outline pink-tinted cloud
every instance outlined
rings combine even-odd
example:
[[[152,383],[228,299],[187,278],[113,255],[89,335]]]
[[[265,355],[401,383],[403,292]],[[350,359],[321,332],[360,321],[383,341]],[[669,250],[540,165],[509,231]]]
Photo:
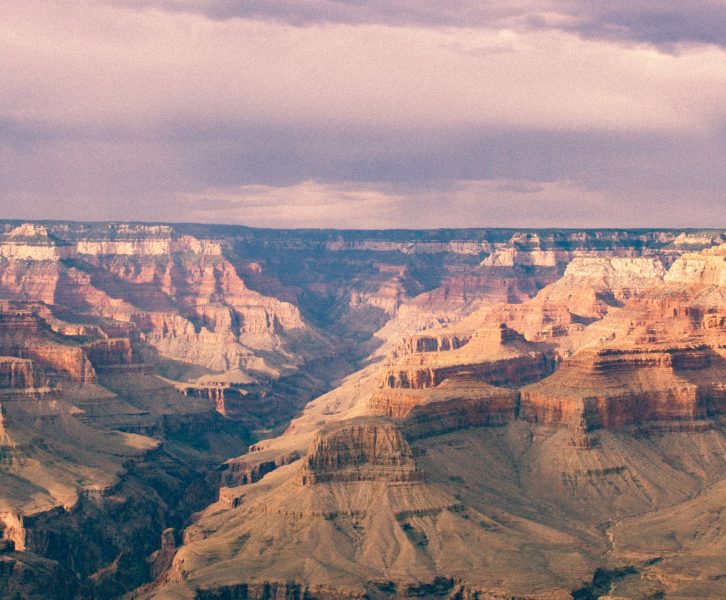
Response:
[[[676,56],[660,54],[648,48],[615,46],[557,31],[518,32],[511,29],[392,27],[382,25],[316,24],[301,29],[279,22],[244,20],[211,21],[197,14],[126,10],[116,7],[94,8],[94,4],[30,0],[8,0],[6,14],[0,26],[0,54],[10,58],[0,74],[2,116],[10,120],[143,128],[168,118],[257,122],[371,124],[383,127],[402,125],[426,127],[432,124],[507,126],[561,129],[662,129],[699,127],[726,114],[720,90],[726,89],[725,53],[715,48],[698,48]]]
[[[696,218],[683,199],[699,208],[707,221],[720,220],[724,205],[726,145],[726,51],[719,46],[719,10],[712,2],[699,5],[678,30],[676,17],[684,11],[649,1],[626,3],[519,1],[483,3],[463,2],[268,2],[88,0],[5,0],[0,8],[0,196],[5,201],[0,216],[74,218],[208,220],[218,218],[221,194],[258,185],[259,214],[235,204],[230,218],[262,222],[265,204],[286,206],[286,213],[268,223],[327,224],[350,221],[347,207],[358,209],[360,226],[398,227],[416,213],[419,225],[434,226],[442,219],[483,224],[517,219],[510,206],[526,209],[540,224],[605,222],[603,211],[587,210],[569,189],[585,190],[584,196],[649,223],[668,218],[676,225]],[[510,202],[506,194],[556,183],[561,202]],[[315,211],[280,203],[280,193],[305,184]],[[487,185],[471,188],[485,200],[478,204],[458,190],[462,181],[506,182],[497,197]],[[437,197],[456,209],[443,215],[435,209]]]
[[[626,194],[588,188],[570,181],[465,180],[425,187],[384,185],[369,182],[328,184],[310,181],[288,186],[249,185],[226,189],[213,189],[183,197],[193,221],[217,223],[229,220],[254,226],[303,228],[308,226],[354,229],[390,228],[392,223],[411,228],[522,227],[562,227],[563,223],[575,227],[668,227],[682,215],[673,195],[648,199],[660,209],[655,214],[649,206],[634,201]],[[681,221],[681,226],[703,226],[704,222],[699,214],[692,214],[691,220]],[[699,201],[692,197],[680,197],[681,201],[693,206]],[[723,219],[709,226],[726,226],[726,218]]]

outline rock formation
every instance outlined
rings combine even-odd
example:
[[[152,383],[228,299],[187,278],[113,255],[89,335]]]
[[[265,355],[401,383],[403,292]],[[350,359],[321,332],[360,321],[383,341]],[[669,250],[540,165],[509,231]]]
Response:
[[[568,424],[581,427],[587,431],[601,427],[612,428],[658,420],[693,420],[724,411],[726,388],[721,384],[726,374],[726,360],[709,346],[688,346],[647,347],[588,350],[578,353],[549,378],[522,390],[520,416],[525,419],[548,425]]]
[[[240,367],[261,370],[268,376],[277,377],[284,369],[296,368],[300,360],[285,349],[286,335],[307,329],[296,307],[248,289],[230,262],[222,256],[222,241],[196,238],[190,235],[175,235],[169,226],[129,226],[120,224],[91,232],[83,228],[71,235],[62,228],[51,234],[46,226],[27,224],[16,227],[0,238],[0,295],[21,301],[39,301],[81,314],[135,324],[141,336],[163,356],[223,372]],[[264,351],[264,358],[254,351]]]
[[[0,388],[26,389],[26,388],[34,388],[33,364],[31,360],[12,357],[0,357]]]
[[[313,440],[299,475],[299,482],[303,485],[312,485],[323,482],[352,482],[368,480],[380,480],[388,482],[404,482],[421,480],[423,476],[417,469],[411,450],[399,429],[394,424],[371,418],[337,422],[322,429]]]
[[[491,323],[484,326],[474,332],[465,344],[444,343],[445,350],[438,352],[426,351],[429,337],[424,337],[422,343],[417,340],[406,342],[383,376],[383,387],[420,389],[435,387],[446,379],[464,375],[495,385],[500,384],[516,385],[544,377],[554,369],[553,350],[545,345],[528,342],[520,334],[503,324]],[[412,347],[424,348],[423,352],[407,353]]]

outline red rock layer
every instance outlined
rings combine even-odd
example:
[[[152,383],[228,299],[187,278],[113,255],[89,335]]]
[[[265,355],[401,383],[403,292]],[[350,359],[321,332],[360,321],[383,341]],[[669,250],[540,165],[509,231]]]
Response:
[[[430,335],[422,334],[406,338],[403,340],[398,349],[399,354],[410,354],[428,352],[441,352],[458,349],[468,342],[470,337],[463,334],[449,333],[440,333],[435,335]]]
[[[115,365],[121,365],[133,363],[133,353],[131,344],[129,339],[125,338],[99,339],[84,345],[85,351],[94,368]]]
[[[568,424],[590,430],[601,427],[614,428],[651,421],[667,420],[693,420],[726,410],[726,387],[723,383],[726,372],[726,360],[707,345],[694,346],[613,348],[582,352],[567,362],[551,377],[521,390],[520,417],[529,421],[550,425]]]
[[[390,388],[400,388],[423,389],[435,387],[447,379],[462,377],[473,378],[492,385],[519,385],[539,379],[551,373],[555,366],[554,355],[543,352],[535,352],[520,356],[495,360],[489,360],[481,363],[448,365],[444,366],[393,368],[385,372],[383,386]]]
[[[26,308],[21,308],[10,302],[0,302],[0,338],[4,345],[9,345],[20,335],[32,334],[38,331],[39,327],[39,320],[34,312]]]
[[[491,387],[489,390],[462,390],[458,393],[453,390],[451,397],[438,399],[432,398],[427,402],[412,407],[403,420],[402,427],[408,439],[419,438],[472,427],[503,425],[515,419],[518,395],[515,391]]]
[[[318,600],[363,600],[369,598],[368,593],[360,593],[346,590],[336,587],[315,585],[311,586],[294,582],[273,582],[260,583],[245,583],[206,589],[198,589],[195,594],[196,600],[279,600],[302,599],[308,598]]]
[[[59,263],[50,260],[34,261],[9,259],[0,257],[0,289],[4,297],[20,301],[40,301],[51,305],[54,301],[59,279]]]
[[[519,385],[545,377],[554,370],[554,353],[551,347],[544,344],[530,343],[519,333],[509,328],[502,322],[488,320],[469,336],[446,332],[436,337],[429,335],[414,336],[403,343],[384,372],[381,387],[392,388],[424,389],[435,387],[445,380],[466,377],[493,385]]]

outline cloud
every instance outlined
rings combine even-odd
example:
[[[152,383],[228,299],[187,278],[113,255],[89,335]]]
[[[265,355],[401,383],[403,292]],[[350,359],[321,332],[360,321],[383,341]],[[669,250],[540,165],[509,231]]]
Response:
[[[217,218],[231,191],[243,189],[261,200],[244,212],[235,203],[234,218],[265,221],[265,202],[274,207],[285,190],[304,190],[318,203],[317,213],[291,203],[281,223],[365,223],[378,227],[396,227],[414,222],[434,226],[440,221],[484,224],[519,219],[507,203],[493,200],[517,193],[515,205],[542,223],[606,223],[601,210],[583,211],[570,186],[544,187],[555,182],[568,182],[586,196],[620,208],[613,221],[630,213],[647,221],[671,219],[672,224],[719,220],[724,213],[726,93],[725,51],[717,45],[689,45],[685,41],[708,40],[699,24],[706,13],[715,40],[719,29],[718,7],[694,9],[687,29],[661,27],[648,34],[648,16],[657,13],[665,22],[682,9],[651,2],[474,2],[224,2],[5,0],[0,25],[0,53],[5,59],[0,77],[0,216],[177,220]],[[464,201],[462,181],[496,182],[500,189],[479,191],[489,202]],[[647,37],[679,48],[672,54],[638,43]],[[533,203],[545,190],[561,192],[562,201]],[[441,214],[436,198],[469,208]],[[340,207],[346,203],[358,211],[356,219]],[[195,206],[179,199],[199,198]]]
[[[211,189],[200,194],[185,196],[184,201],[194,221],[218,222],[230,219],[254,226],[290,227],[381,228],[391,227],[392,213],[398,211],[403,196],[378,188],[355,184],[334,185],[311,181],[305,181],[289,186],[246,185],[230,189]]]
[[[301,26],[323,23],[378,24],[402,27],[517,28],[523,30],[558,29],[577,33],[586,37],[625,42],[649,43],[671,52],[680,45],[699,44],[726,45],[726,4],[717,0],[681,0],[677,3],[657,0],[501,0],[482,2],[471,0],[452,0],[445,2],[430,0],[401,0],[394,2],[383,0],[350,1],[320,0],[250,0],[241,2],[237,0],[107,0],[114,5],[146,10],[151,6],[164,11],[201,14],[215,20],[244,19],[266,19]]]
[[[192,220],[209,223],[234,222],[264,227],[371,229],[399,227],[419,228],[514,227],[602,227],[667,227],[680,210],[667,198],[649,199],[660,207],[656,213],[648,206],[634,202],[625,194],[612,194],[606,191],[588,188],[570,181],[463,180],[446,182],[435,186],[383,185],[373,182],[346,182],[327,184],[309,180],[290,186],[240,186],[228,189],[213,189],[183,198]],[[700,216],[694,215],[693,219],[681,226],[703,226]],[[726,225],[726,218],[719,224]]]
[[[281,22],[237,19],[213,21],[196,14],[125,10],[112,6],[96,8],[88,4],[8,0],[7,17],[0,24],[0,54],[13,58],[0,73],[0,117],[17,122],[115,127],[138,132],[167,119],[197,122],[285,123],[291,126],[338,123],[353,127],[504,126],[560,130],[654,130],[702,127],[726,116],[721,90],[726,88],[725,53],[714,48],[702,48],[671,57],[640,47],[614,47],[605,42],[589,41],[556,29],[522,33],[514,29],[393,27],[379,24],[315,23],[301,29]]]

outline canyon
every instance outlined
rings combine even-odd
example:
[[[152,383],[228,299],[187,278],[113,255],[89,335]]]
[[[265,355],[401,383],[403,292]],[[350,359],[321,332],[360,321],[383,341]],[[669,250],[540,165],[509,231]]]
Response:
[[[269,230],[223,225],[0,221],[0,596],[9,598],[384,599],[413,597],[461,599],[718,598],[726,595],[723,522],[726,445],[726,232],[666,230],[538,230],[490,229],[415,231]]]

